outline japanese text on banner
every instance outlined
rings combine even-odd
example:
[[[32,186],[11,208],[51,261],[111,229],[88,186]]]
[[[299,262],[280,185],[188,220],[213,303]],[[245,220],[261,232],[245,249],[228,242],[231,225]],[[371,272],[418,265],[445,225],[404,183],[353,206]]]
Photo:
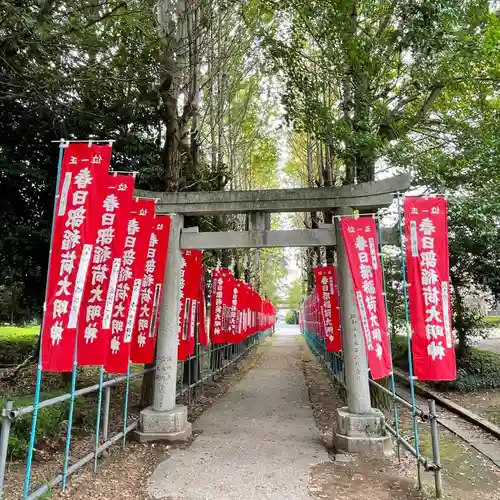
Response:
[[[195,331],[197,310],[199,303],[201,281],[202,263],[202,252],[198,250],[182,250],[181,287],[181,297],[179,319],[178,348],[178,360],[185,360],[194,353],[195,347]]]
[[[335,277],[335,266],[319,267],[314,269],[316,288],[318,295],[320,308],[327,352],[339,352],[341,349],[341,340],[338,303],[338,294]]]
[[[392,370],[392,365],[387,327],[387,322],[383,292],[383,283],[382,272],[378,250],[378,244],[377,231],[374,218],[345,218],[340,220],[340,225],[349,263],[357,309],[365,342],[369,368],[373,379],[378,379],[389,375]]]
[[[97,224],[97,230],[94,239],[94,246],[79,318],[78,353],[78,365],[101,365],[105,363],[111,332],[111,316],[118,275],[120,268],[127,228],[127,222],[132,200],[134,185],[134,176],[109,175],[103,184],[105,188],[99,201],[92,210],[92,216],[96,218]]]
[[[152,363],[154,359],[158,316],[164,281],[170,225],[170,216],[156,216],[149,239],[143,279],[139,303],[139,311],[137,315],[131,350],[131,361],[135,363]]]
[[[59,187],[58,191],[49,266],[47,292],[44,315],[42,337],[42,369],[49,371],[72,371],[77,331],[77,324],[93,247],[93,238],[96,220],[90,216],[91,208],[99,199],[99,188],[109,169],[111,153],[111,146],[90,145],[86,143],[71,143],[65,149],[61,166]]]
[[[154,219],[155,205],[153,200],[137,199],[133,201],[127,225],[127,231],[121,265],[118,276],[115,301],[111,322],[111,338],[109,344],[105,366],[106,372],[127,373],[130,355],[130,349],[137,311],[139,304],[139,299],[147,254],[148,245]]]
[[[407,268],[408,272],[408,293],[412,335],[412,350],[415,376],[422,380],[454,380],[456,376],[456,362],[451,320],[451,310],[449,280],[449,262],[447,212],[447,201],[442,198],[423,198],[405,197],[404,208]]]
[[[211,305],[212,303],[210,326],[210,339],[213,344],[223,344],[225,340],[222,330],[223,324],[223,285],[224,279],[222,270],[214,269],[212,273],[212,296]]]

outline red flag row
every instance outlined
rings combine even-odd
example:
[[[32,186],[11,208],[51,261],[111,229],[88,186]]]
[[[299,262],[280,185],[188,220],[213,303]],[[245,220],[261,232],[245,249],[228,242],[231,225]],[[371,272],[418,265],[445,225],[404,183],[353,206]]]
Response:
[[[271,302],[262,298],[249,284],[237,279],[226,269],[214,269],[212,273],[212,293],[211,304],[210,337],[211,342],[215,344],[231,343],[236,344],[245,340],[250,336],[260,331],[264,331],[272,327],[275,323],[276,311]]]
[[[60,181],[57,192],[42,335],[42,369],[48,371],[72,371],[75,357],[78,365],[104,365],[107,372],[126,373],[129,362],[147,363],[153,361],[157,330],[158,309],[163,285],[170,219],[166,216],[155,216],[155,203],[151,200],[133,199],[134,176],[110,174],[111,146],[88,143],[70,143],[65,147],[59,174]]]
[[[447,214],[447,201],[443,198],[406,197],[404,203],[405,237],[405,254],[407,267],[409,310],[412,335],[411,340],[414,374],[420,380],[455,380],[456,374],[455,345],[451,321],[451,306],[449,276],[449,260]],[[340,224],[352,280],[355,300],[364,340],[370,372],[374,380],[391,374],[392,369],[383,286],[383,276],[379,250],[378,236],[374,218],[354,217],[341,219]],[[332,285],[335,281],[335,272],[333,266],[315,269],[316,287],[312,295],[304,302],[300,320],[306,331],[315,333],[325,338],[327,351],[340,350],[339,317],[336,312],[337,294],[332,295]],[[334,302],[328,305],[329,300]]]
[[[301,310],[299,322],[307,332],[312,332],[324,338],[326,348],[328,352],[339,352],[342,348],[342,343],[339,311],[338,292],[335,270],[335,266],[323,266],[314,269],[315,283],[315,287],[312,293],[305,301]]]

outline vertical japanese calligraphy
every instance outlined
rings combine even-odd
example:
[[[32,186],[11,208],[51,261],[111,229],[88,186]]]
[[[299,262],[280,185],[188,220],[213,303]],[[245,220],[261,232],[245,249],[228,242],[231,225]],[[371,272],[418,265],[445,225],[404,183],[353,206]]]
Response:
[[[111,147],[84,143],[72,143],[65,148],[60,173],[60,185],[58,190],[49,264],[47,294],[44,309],[42,340],[42,369],[48,371],[72,371],[77,331],[77,325],[94,244],[93,237],[97,220],[90,215],[93,204],[98,203],[100,186],[102,186],[110,165]]]
[[[212,297],[211,302],[212,306],[210,326],[210,338],[212,343],[217,344],[229,343],[234,344],[240,343],[259,331],[264,331],[272,327],[275,321],[275,309],[268,300],[263,300],[251,285],[235,278],[229,270],[225,269],[212,271]]]
[[[223,308],[223,283],[224,279],[222,270],[218,269],[214,269],[212,272],[212,283],[211,306],[210,331],[210,341],[214,344],[223,344],[225,340],[222,334]]]
[[[170,228],[170,216],[157,216],[154,220],[148,243],[144,274],[139,302],[139,310],[136,319],[131,350],[131,361],[135,363],[152,363],[154,359],[159,308],[163,289]]]
[[[206,310],[205,289],[206,285],[205,274],[205,269],[203,266],[201,276],[200,299],[200,303],[198,317],[198,327],[199,343],[206,348],[209,346],[209,337],[207,333],[205,321],[206,315]]]
[[[377,229],[373,218],[362,217],[358,218],[341,218],[340,225],[345,246],[352,279],[355,299],[362,330],[364,336],[369,368],[373,379],[378,379],[389,375],[392,370],[386,315],[383,292],[382,272],[378,247]]]
[[[106,179],[107,185],[98,202],[92,209],[91,214],[97,221],[93,250],[78,322],[78,344],[77,357],[78,365],[101,365],[105,362],[110,333],[112,308],[114,301],[114,295],[126,236],[128,216],[132,201],[134,185],[134,176],[111,175]]]
[[[233,343],[238,343],[239,334],[242,328],[242,313],[241,309],[242,299],[240,296],[242,295],[241,284],[240,280],[233,279],[233,285],[231,303],[229,334],[228,342]]]
[[[178,360],[185,360],[194,353],[196,340],[195,335],[196,311],[198,306],[200,294],[202,266],[202,252],[198,250],[183,250],[182,255],[183,262],[181,270],[181,298],[179,318],[178,355]]]
[[[326,347],[328,352],[339,352],[341,349],[341,337],[339,317],[338,294],[336,283],[335,270],[334,266],[317,267],[314,270],[316,289],[318,295]]]
[[[144,276],[145,266],[155,210],[155,204],[153,200],[134,199],[132,204],[127,224],[127,231],[121,265],[118,276],[114,306],[111,321],[111,335],[105,365],[106,372],[126,373],[129,363],[131,342],[139,303],[142,280]]]
[[[412,333],[412,350],[415,376],[422,380],[454,380],[456,376],[456,364],[453,333],[452,334],[449,277],[449,264],[447,210],[447,201],[443,198],[426,198],[406,197],[404,201],[404,211],[409,304]]]

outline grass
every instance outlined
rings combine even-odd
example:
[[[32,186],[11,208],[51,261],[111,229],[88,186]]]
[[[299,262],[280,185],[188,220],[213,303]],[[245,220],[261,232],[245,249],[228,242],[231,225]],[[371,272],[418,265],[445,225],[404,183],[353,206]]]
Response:
[[[485,315],[484,320],[489,326],[494,327],[500,326],[500,316],[486,316]]]
[[[69,400],[49,407],[39,409],[35,439],[35,445],[42,440],[60,437],[62,428],[61,424],[67,419],[70,403]],[[31,430],[32,413],[19,418],[12,422],[11,433],[10,431],[8,452],[11,459],[19,459],[25,457],[29,447],[29,438]],[[74,417],[73,421],[75,427],[84,427],[92,424],[95,420],[97,413],[97,407],[93,404],[89,404],[88,398],[84,397],[76,397],[75,402]],[[14,408],[17,408],[33,404],[33,395],[8,398],[13,401]],[[43,401],[61,395],[67,391],[63,389],[52,392],[44,392],[40,394],[40,400]],[[8,396],[4,395],[0,395],[0,407],[3,407],[4,403]]]
[[[33,325],[25,327],[5,326],[0,326],[0,341],[19,342],[33,342],[37,338],[40,331],[40,325]]]
[[[13,365],[21,363],[31,352],[33,348],[36,344],[40,329],[39,324],[25,327],[0,326],[0,365]]]

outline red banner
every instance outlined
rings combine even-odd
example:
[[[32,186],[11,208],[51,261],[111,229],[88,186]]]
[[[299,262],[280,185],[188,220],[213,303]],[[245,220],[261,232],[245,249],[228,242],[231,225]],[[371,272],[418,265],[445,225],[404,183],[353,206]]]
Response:
[[[42,335],[42,369],[48,371],[71,371],[73,366],[77,324],[94,242],[93,237],[98,222],[91,215],[91,208],[99,199],[99,192],[109,169],[112,147],[85,143],[71,143],[65,148],[59,176],[60,180],[55,210],[54,223],[48,274],[48,279]]]
[[[133,201],[127,225],[127,232],[120,271],[119,271],[114,308],[111,323],[112,332],[106,359],[105,368],[107,372],[120,373],[126,373],[129,363],[131,343],[139,301],[142,282],[144,275],[145,265],[155,210],[155,204],[153,200],[137,199]]]
[[[340,223],[352,278],[355,298],[362,330],[364,336],[369,368],[373,379],[378,379],[389,375],[392,370],[392,365],[387,328],[387,322],[383,292],[383,281],[376,226],[374,218],[360,217],[358,218],[342,218]]]
[[[456,363],[451,318],[451,306],[449,276],[449,260],[447,214],[447,201],[442,198],[418,198],[406,197],[404,201],[404,210],[409,301],[412,332],[412,350],[415,376],[422,380],[454,380],[456,376]]]
[[[212,301],[211,328],[210,338],[212,343],[217,344],[221,344],[229,342],[231,337],[231,330],[230,326],[231,320],[231,309],[234,278],[227,269],[213,270],[212,283]]]
[[[210,321],[210,341],[214,344],[220,344],[224,343],[222,332],[223,295],[223,281],[222,270],[217,269],[213,269],[212,274],[211,312]]]
[[[146,364],[154,361],[157,332],[157,324],[159,309],[163,288],[168,247],[170,226],[170,216],[157,216],[153,222],[153,227],[149,239],[143,279],[139,302],[139,312],[136,319],[131,350],[131,362],[136,363]]]
[[[201,346],[208,347],[209,345],[209,338],[207,333],[205,320],[206,318],[206,311],[205,288],[206,284],[205,277],[205,269],[203,266],[201,276],[200,299],[199,306],[198,329],[198,339]]]
[[[181,298],[179,318],[179,336],[178,359],[185,360],[194,353],[195,347],[195,336],[196,314],[200,293],[202,265],[202,252],[198,250],[183,250],[182,254],[183,258],[183,262],[181,272]]]
[[[325,342],[327,351],[332,352],[337,352],[341,351],[341,338],[338,303],[338,297],[335,274],[335,266],[327,266],[325,267],[319,267],[314,269],[316,288],[319,299],[319,304],[325,337]]]
[[[243,327],[243,316],[242,312],[243,298],[243,292],[242,288],[243,282],[232,277],[231,309],[230,315],[229,336],[227,341],[234,344],[239,343],[241,334]]]
[[[126,236],[128,216],[132,201],[134,186],[134,176],[114,175],[107,178],[107,188],[90,214],[98,221],[90,267],[82,301],[78,323],[78,342],[77,359],[78,365],[101,365],[105,363],[111,332],[111,317],[114,295],[119,270]]]

